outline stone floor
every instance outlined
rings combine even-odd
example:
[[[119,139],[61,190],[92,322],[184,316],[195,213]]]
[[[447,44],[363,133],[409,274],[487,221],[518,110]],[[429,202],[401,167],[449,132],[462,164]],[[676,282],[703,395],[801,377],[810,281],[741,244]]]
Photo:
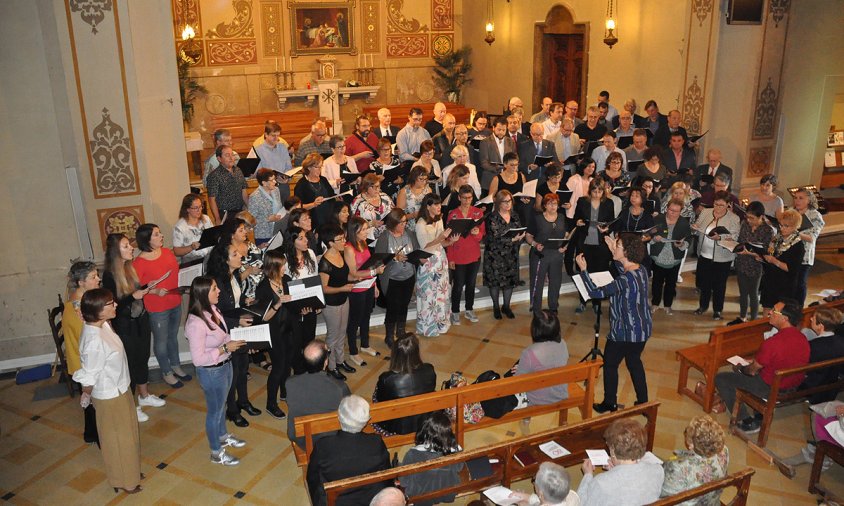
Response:
[[[250,419],[251,427],[232,431],[249,442],[246,448],[232,451],[243,461],[239,467],[227,468],[210,464],[204,432],[204,400],[196,380],[179,390],[168,389],[162,382],[151,386],[153,392],[166,395],[166,408],[145,408],[151,419],[141,425],[142,469],[146,476],[143,493],[136,495],[115,494],[106,482],[99,450],[82,442],[82,417],[77,398],[62,397],[33,403],[33,392],[53,380],[16,387],[13,380],[2,380],[0,390],[0,498],[14,504],[268,504],[307,505],[307,496],[286,436],[286,424],[264,414]],[[705,341],[714,322],[707,316],[695,316],[694,276],[687,272],[671,317],[660,311],[655,315],[655,332],[644,353],[651,398],[662,401],[657,429],[655,454],[667,458],[673,449],[682,447],[682,431],[690,418],[702,412],[696,403],[676,393],[677,364],[674,353],[679,348]],[[523,303],[515,306],[516,320],[495,321],[488,310],[479,311],[480,323],[464,322],[439,338],[422,340],[423,358],[435,365],[440,381],[457,369],[471,379],[486,369],[507,370],[530,340],[527,306]],[[731,470],[755,467],[749,504],[780,505],[816,504],[816,498],[806,491],[810,467],[802,466],[791,481],[750,451],[740,440],[730,435]],[[777,411],[769,448],[784,455],[793,454],[810,437],[807,407],[798,404]],[[566,293],[560,299],[560,314],[572,361],[578,360],[591,348],[594,318],[591,312],[575,316],[576,296]],[[388,367],[385,360],[372,360],[349,379],[351,390],[365,397],[371,396],[378,375]],[[487,431],[471,433],[466,439],[468,449],[523,435],[518,422]],[[266,372],[253,366],[249,390],[253,404],[261,409],[265,406]],[[844,286],[844,270],[834,270],[810,280],[810,293]],[[823,476],[823,482],[844,496],[844,469],[836,465]],[[724,321],[734,318],[737,310],[736,284],[731,278]],[[631,403],[634,399],[627,371],[621,371],[620,402]],[[532,419],[530,431],[551,427],[553,415]],[[821,259],[842,269],[844,258],[828,253]],[[380,327],[375,329],[374,346],[385,353]],[[574,487],[581,478],[580,469],[570,468]],[[515,488],[530,489],[530,482],[522,482]],[[727,414],[716,418],[726,425]],[[571,412],[572,420],[578,420],[578,413]],[[462,504],[477,496],[457,501]]]

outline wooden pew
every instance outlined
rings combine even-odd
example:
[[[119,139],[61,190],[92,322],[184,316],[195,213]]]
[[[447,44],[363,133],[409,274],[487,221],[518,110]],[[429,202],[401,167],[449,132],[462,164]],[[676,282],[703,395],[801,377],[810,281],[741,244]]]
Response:
[[[404,127],[407,122],[409,111],[412,107],[417,107],[421,109],[423,113],[422,126],[424,127],[425,123],[433,119],[433,108],[436,103],[412,103],[408,104],[393,104],[374,106],[368,106],[363,108],[363,114],[367,115],[371,118],[373,130],[378,127],[377,111],[383,107],[390,109],[391,115],[391,125],[398,127],[400,129]],[[459,104],[448,102],[444,102],[448,113],[454,115],[457,124],[468,124],[469,117],[471,113],[471,109]]]
[[[736,325],[718,327],[712,330],[708,342],[678,350],[675,355],[680,364],[678,378],[677,393],[685,395],[702,405],[705,413],[711,412],[715,391],[714,378],[720,368],[727,364],[726,359],[737,354],[746,358],[756,353],[763,340],[763,334],[772,328],[766,317]],[[699,395],[688,387],[689,372],[692,368],[700,371],[703,375],[706,384],[703,395]],[[807,326],[812,315],[818,307],[826,307],[844,309],[844,300],[803,308],[803,327]]]
[[[755,470],[751,468],[746,468],[738,472],[728,475],[723,478],[668,497],[663,498],[651,504],[650,506],[666,506],[677,505],[694,498],[698,498],[716,490],[722,490],[728,487],[734,487],[737,489],[735,497],[728,503],[720,502],[729,506],[742,506],[746,505],[752,476],[755,474]]]
[[[474,450],[465,451],[425,462],[332,482],[324,484],[329,506],[335,504],[337,498],[343,491],[378,482],[395,479],[427,470],[481,458],[498,458],[498,463],[492,465],[493,474],[486,478],[472,479],[465,466],[461,478],[461,483],[456,486],[409,498],[409,502],[425,501],[448,494],[467,495],[477,493],[494,485],[510,486],[514,482],[534,477],[540,464],[552,460],[538,449],[538,445],[554,439],[572,453],[552,461],[565,467],[580,465],[586,457],[586,449],[606,448],[603,435],[608,426],[616,420],[644,416],[646,420],[647,450],[653,450],[659,402],[653,401],[648,403],[621,410],[611,414],[577,422],[570,425]],[[538,462],[528,466],[522,466],[512,457],[518,452],[529,451]]]
[[[457,388],[437,391],[426,394],[370,404],[370,424],[454,407],[458,414],[454,429],[458,444],[464,447],[465,433],[548,413],[558,413],[558,422],[561,426],[567,421],[567,409],[579,408],[583,419],[591,418],[595,383],[602,361],[593,361]],[[567,383],[569,397],[557,403],[540,406],[535,406],[513,411],[498,419],[486,417],[478,424],[464,424],[462,414],[462,406],[468,403],[476,402]],[[298,465],[302,466],[304,471],[313,448],[313,435],[341,429],[335,412],[296,418],[294,426],[296,437],[305,437],[306,445],[305,450],[291,442]],[[414,443],[415,434],[385,436],[384,441],[388,449]],[[364,431],[373,432],[369,425]]]
[[[844,357],[841,358],[808,364],[804,366],[777,370],[766,399],[741,389],[737,389],[735,402],[731,416],[730,426],[731,432],[739,437],[770,463],[774,463],[786,476],[792,477],[796,474],[793,467],[786,465],[778,455],[766,448],[766,446],[775,409],[779,407],[799,403],[817,393],[833,391],[837,392],[844,389],[844,377],[835,382],[810,388],[799,388],[785,391],[781,387],[781,383],[784,378],[797,374],[813,372],[828,368],[844,366]],[[755,411],[762,414],[762,420],[761,427],[755,442],[752,441],[753,436],[746,433],[738,427],[738,412],[741,404],[745,404]]]
[[[264,123],[268,120],[273,120],[279,123],[282,129],[281,135],[290,146],[295,148],[303,137],[310,133],[312,123],[318,116],[318,112],[311,110],[275,112],[251,114],[211,116],[211,132],[217,129],[224,128],[230,130],[232,135],[232,148],[242,156],[247,155],[255,140],[264,134]],[[325,120],[330,132],[333,125],[332,121]],[[210,157],[210,153],[205,155]]]
[[[844,501],[844,498],[835,496],[831,491],[819,484],[823,462],[826,457],[830,458],[838,464],[844,467],[844,449],[827,441],[819,441],[818,444],[812,468],[808,487],[808,491],[813,494],[819,494],[827,501],[834,501],[839,503]]]

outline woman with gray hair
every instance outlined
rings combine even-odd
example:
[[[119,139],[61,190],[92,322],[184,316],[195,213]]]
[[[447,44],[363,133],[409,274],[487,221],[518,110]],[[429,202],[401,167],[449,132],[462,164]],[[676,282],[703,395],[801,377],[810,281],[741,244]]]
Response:
[[[329,482],[387,469],[391,466],[389,454],[380,435],[361,432],[370,420],[369,405],[361,396],[351,395],[341,400],[338,410],[338,417],[341,428],[336,434],[324,437],[315,442],[307,470],[307,481],[313,506],[324,506],[327,501],[323,485]],[[369,485],[348,491],[339,496],[336,503],[338,506],[368,504],[381,489],[393,485],[388,481]]]
[[[576,492],[570,489],[570,477],[565,468],[552,462],[544,462],[540,465],[534,480],[534,494],[528,494],[520,492],[513,492],[510,497],[520,501],[516,504],[528,506],[548,505],[561,506],[580,506],[580,500]]]

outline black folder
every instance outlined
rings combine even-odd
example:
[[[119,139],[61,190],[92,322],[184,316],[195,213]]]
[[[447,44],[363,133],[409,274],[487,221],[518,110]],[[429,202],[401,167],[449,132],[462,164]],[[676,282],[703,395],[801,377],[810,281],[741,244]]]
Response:
[[[395,255],[392,253],[373,253],[368,260],[363,263],[357,270],[365,270],[378,267],[391,261]]]
[[[199,241],[200,245],[200,249],[211,247],[215,246],[218,242],[220,238],[223,234],[225,225],[219,225],[203,230]]]
[[[251,177],[257,170],[261,161],[260,158],[240,158],[236,165],[241,171],[244,177],[247,178]]]

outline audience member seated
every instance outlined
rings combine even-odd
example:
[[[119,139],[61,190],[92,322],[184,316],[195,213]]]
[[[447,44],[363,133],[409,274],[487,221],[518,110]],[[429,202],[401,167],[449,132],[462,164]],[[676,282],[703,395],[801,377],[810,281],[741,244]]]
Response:
[[[721,426],[707,414],[694,417],[684,431],[685,450],[674,450],[676,458],[664,461],[663,466],[665,475],[661,495],[663,497],[674,495],[722,478],[728,473],[729,451],[725,441],[725,433]],[[703,506],[720,504],[721,489],[709,493],[695,500],[684,503],[688,505]]]
[[[810,327],[815,337],[809,341],[810,353],[809,363],[815,363],[844,357],[844,337],[835,333],[844,318],[841,311],[834,308],[820,307],[814,312],[810,320]],[[801,388],[809,388],[834,383],[844,372],[844,366],[816,370],[808,372]],[[835,400],[838,392],[820,392],[809,398],[811,404]]]
[[[533,481],[535,493],[529,494],[513,491],[510,497],[521,506],[538,506],[542,505],[557,506],[578,506],[582,503],[577,493],[570,489],[570,477],[565,468],[552,462],[542,462]]]
[[[778,330],[774,335],[763,342],[753,360],[746,366],[735,365],[732,372],[721,372],[716,375],[715,380],[717,391],[731,413],[736,399],[736,390],[740,388],[756,396],[765,397],[770,393],[770,386],[774,379],[776,370],[803,366],[808,363],[810,355],[809,343],[797,327],[802,319],[802,310],[793,299],[780,299],[768,313],[769,323]],[[746,433],[754,433],[760,430],[762,417],[760,413],[746,418],[746,409],[743,404],[738,411],[739,428]],[[804,379],[804,373],[784,377],[780,383],[781,389],[790,389],[799,386]]]
[[[406,499],[403,491],[396,487],[386,487],[373,497],[372,501],[369,504],[369,506],[406,506]]]
[[[638,421],[631,418],[615,420],[605,431],[604,436],[610,457],[607,471],[594,477],[594,467],[589,459],[583,460],[582,469],[584,474],[577,491],[583,506],[626,506],[642,505],[656,501],[660,496],[665,472],[660,464],[640,461],[646,453],[647,436],[644,428]]]
[[[530,330],[533,343],[522,351],[519,361],[513,368],[516,375],[522,375],[565,366],[568,362],[569,355],[566,343],[562,339],[559,319],[553,311],[543,310],[533,315]],[[563,384],[527,392],[528,401],[530,405],[542,405],[553,404],[569,397],[567,385]]]
[[[307,469],[307,482],[313,506],[323,506],[328,504],[324,489],[325,483],[388,469],[390,465],[389,453],[380,436],[361,432],[370,419],[369,404],[357,394],[343,397],[339,404],[338,415],[341,430],[316,442]],[[356,506],[370,503],[374,496],[384,488],[392,484],[389,482],[379,482],[345,492],[338,497],[335,504],[339,506]]]
[[[306,372],[288,378],[285,385],[287,393],[288,416],[287,431],[288,439],[294,442],[301,448],[305,448],[305,437],[295,437],[295,418],[316,414],[327,413],[337,410],[342,398],[351,394],[346,383],[328,376],[326,372],[328,364],[329,351],[324,341],[317,339],[309,343],[304,350],[304,361]],[[314,442],[327,434],[317,434],[313,436]]]
[[[415,446],[408,450],[400,465],[411,465],[427,461],[461,451],[452,429],[451,420],[443,411],[432,413],[424,419],[416,435]],[[457,463],[402,477],[401,484],[408,496],[412,497],[454,486],[461,482],[460,473],[464,463]],[[434,500],[415,502],[415,506],[426,506],[441,503],[454,503],[455,493],[438,497]]]
[[[411,333],[397,336],[392,348],[389,370],[380,375],[372,398],[373,402],[380,402],[432,392],[436,389],[436,374],[433,366],[429,363],[423,363],[420,355],[419,342],[415,334]],[[409,434],[417,431],[421,421],[425,415],[415,415],[398,419],[381,422],[375,427],[379,432],[393,434]]]
[[[805,464],[811,464],[814,462],[816,450],[816,442],[822,441],[826,441],[840,447],[841,443],[832,437],[825,426],[832,422],[842,423],[841,421],[844,416],[844,405],[838,405],[835,410],[835,415],[830,417],[825,417],[813,412],[811,415],[811,427],[813,435],[810,442],[805,446],[795,455],[787,458],[782,461],[787,465],[792,466],[797,466]],[[826,471],[832,465],[832,461],[827,456],[822,464],[822,471]]]

